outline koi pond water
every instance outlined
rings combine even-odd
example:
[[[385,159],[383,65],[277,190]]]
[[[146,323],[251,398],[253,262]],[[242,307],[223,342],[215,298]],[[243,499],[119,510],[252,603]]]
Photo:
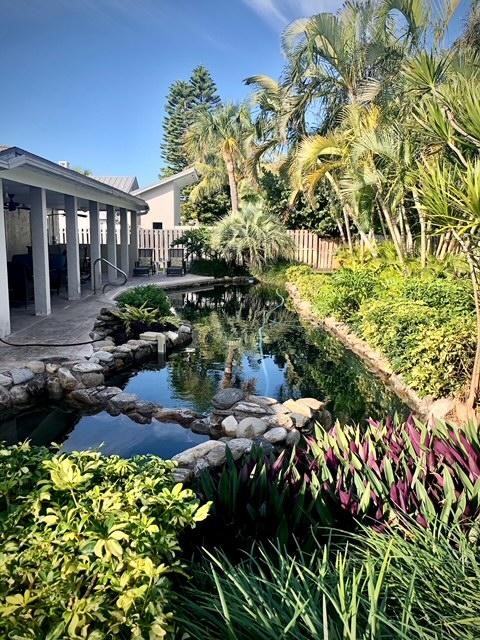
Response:
[[[395,414],[408,415],[408,408],[364,367],[361,361],[336,340],[320,329],[303,326],[295,312],[288,308],[279,292],[258,284],[251,286],[214,286],[197,290],[171,292],[169,296],[178,314],[194,325],[193,343],[183,350],[172,354],[165,360],[148,362],[140,369],[109,379],[108,383],[166,407],[187,408],[203,413],[211,411],[211,398],[224,385],[247,386],[257,394],[271,396],[281,401],[306,396],[329,400],[328,410],[342,423],[358,422]],[[167,458],[208,439],[207,435],[197,434],[179,424],[154,422],[148,425],[140,425],[123,415],[114,417],[103,411],[89,416],[65,405],[39,408],[0,422],[0,439],[10,444],[29,439],[36,445],[60,444],[67,451],[97,448],[106,454],[118,454],[124,457],[152,453]]]

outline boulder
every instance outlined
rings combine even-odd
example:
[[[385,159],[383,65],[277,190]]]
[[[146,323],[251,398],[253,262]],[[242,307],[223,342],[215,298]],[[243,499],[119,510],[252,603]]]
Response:
[[[310,424],[311,418],[305,416],[305,415],[297,413],[292,413],[290,417],[293,420],[294,424],[297,429],[303,429],[308,428],[309,424]]]
[[[0,386],[6,388],[6,389],[10,388],[13,384],[13,381],[10,375],[6,372],[1,374],[0,375]]]
[[[308,398],[301,398],[296,401],[310,408],[313,412],[319,411],[325,407],[325,402],[320,401],[314,398],[310,398],[306,397]]]
[[[262,405],[269,407],[273,405],[278,404],[278,401],[274,398],[265,396],[255,395],[250,395],[249,397],[249,401]]]
[[[122,392],[113,396],[110,401],[114,407],[122,412],[125,412],[129,410],[134,410],[136,404],[139,399],[135,394],[125,393],[127,392]]]
[[[235,437],[237,433],[238,422],[234,416],[230,415],[225,418],[224,419],[221,424],[225,436],[231,437]]]
[[[201,415],[191,410],[179,408],[180,409],[157,407],[154,412],[154,417],[161,422],[176,422],[182,425],[190,425],[195,420],[201,417]]]
[[[11,397],[9,391],[2,387],[0,387],[0,412],[7,410],[11,405]]]
[[[105,351],[96,351],[90,358],[89,362],[98,364],[107,365],[114,364],[114,359],[113,354]]]
[[[280,413],[275,415],[269,416],[264,417],[263,420],[265,420],[269,428],[282,427],[288,430],[292,429],[294,427],[294,423],[292,417],[288,414],[284,414]]]
[[[293,429],[288,432],[286,439],[286,445],[290,447],[297,446],[300,441],[301,437],[300,433],[297,429]]]
[[[212,449],[206,454],[206,459],[210,467],[216,467],[221,465],[225,463],[226,459],[226,443],[216,441],[219,446]]]
[[[264,433],[263,438],[268,442],[275,444],[282,442],[287,438],[288,432],[285,428],[281,427],[276,427]]]
[[[191,431],[195,433],[202,434],[209,434],[211,426],[209,419],[201,418],[203,419],[194,420],[190,426]]]
[[[10,397],[12,404],[17,406],[20,405],[26,405],[30,403],[31,399],[29,394],[25,385],[15,385],[10,391]]]
[[[64,390],[60,381],[58,377],[51,378],[47,378],[47,392],[49,397],[53,400],[60,400],[63,396]]]
[[[103,368],[100,364],[93,362],[86,362],[82,363],[78,363],[72,367],[72,374],[86,387],[93,387],[102,385],[104,382],[104,377]]]
[[[31,361],[27,363],[26,367],[31,370],[34,374],[43,374],[45,371],[45,363],[41,361]]]
[[[177,468],[172,471],[173,478],[176,483],[180,483],[184,484],[189,482],[193,477],[193,473],[192,469],[186,468]]]
[[[173,456],[172,460],[177,462],[179,466],[186,467],[193,467],[196,461],[206,457],[213,449],[218,448],[224,451],[225,447],[225,443],[213,440],[209,440],[186,450]]]
[[[267,406],[251,402],[241,401],[234,405],[231,409],[235,414],[246,415],[261,416],[272,413],[271,408]]]
[[[238,438],[248,438],[252,439],[257,437],[263,435],[267,429],[267,425],[265,421],[260,419],[256,417],[248,417],[241,420],[238,425],[236,434]]]
[[[304,404],[300,401],[290,399],[283,403],[283,405],[286,409],[292,413],[302,415],[310,419],[314,413],[312,409],[308,405]]]
[[[242,457],[245,453],[249,452],[253,444],[251,439],[245,438],[233,438],[227,442],[227,446],[231,453],[235,461]]]
[[[270,407],[269,407],[272,414],[280,415],[285,414],[289,414],[290,412],[283,404],[277,403],[278,404],[270,405]]]
[[[33,371],[28,368],[24,367],[25,368],[14,369],[10,370],[10,375],[12,379],[14,385],[19,385],[24,384],[30,381],[34,376]]]
[[[229,409],[235,404],[244,399],[245,393],[241,389],[235,388],[227,388],[223,389],[216,393],[212,400],[212,403],[215,408],[223,410]]]
[[[57,377],[60,384],[63,389],[68,392],[72,391],[83,386],[81,382],[74,376],[70,370],[64,367],[60,367],[57,371]]]
[[[92,393],[92,389],[77,389],[72,391],[69,395],[71,399],[81,404],[89,406],[95,406],[99,403],[95,393]]]

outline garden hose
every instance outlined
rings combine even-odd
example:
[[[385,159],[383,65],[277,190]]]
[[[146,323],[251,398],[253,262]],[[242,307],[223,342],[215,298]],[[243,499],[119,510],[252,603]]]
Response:
[[[0,338],[0,342],[8,346],[17,347],[59,347],[82,346],[92,344],[96,342],[104,340],[104,338],[98,338],[87,341],[82,342],[68,343],[25,343],[21,344],[17,343],[9,342],[2,338]]]

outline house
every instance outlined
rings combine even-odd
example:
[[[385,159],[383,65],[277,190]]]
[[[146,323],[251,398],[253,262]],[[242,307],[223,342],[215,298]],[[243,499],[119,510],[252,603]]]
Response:
[[[80,299],[82,291],[81,264],[78,216],[86,213],[88,221],[88,245],[89,259],[83,264],[88,269],[91,283],[100,283],[103,276],[98,260],[101,256],[101,240],[100,223],[102,214],[105,218],[107,258],[109,262],[108,279],[114,279],[117,274],[117,267],[127,273],[131,272],[138,255],[138,229],[140,217],[148,211],[148,206],[143,198],[123,190],[108,180],[102,181],[75,171],[15,146],[2,145],[0,149],[0,209],[0,338],[10,334],[10,308],[17,291],[31,288],[36,316],[51,314],[51,296],[58,292],[58,273],[65,269],[68,300]],[[59,245],[49,234],[49,220],[59,216],[62,211],[65,224],[65,246]],[[120,230],[120,243],[118,253],[115,235],[117,211]]]
[[[149,209],[148,213],[142,216],[141,227],[147,229],[171,229],[181,224],[181,189],[194,183],[198,180],[198,176],[194,167],[188,167],[182,171],[171,176],[165,178],[154,184],[131,191],[131,194],[140,197],[147,202]]]

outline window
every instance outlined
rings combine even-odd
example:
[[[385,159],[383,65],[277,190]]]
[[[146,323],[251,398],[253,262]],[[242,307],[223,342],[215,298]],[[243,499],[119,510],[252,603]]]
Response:
[[[162,230],[163,228],[163,223],[161,222],[153,222],[153,230]]]

